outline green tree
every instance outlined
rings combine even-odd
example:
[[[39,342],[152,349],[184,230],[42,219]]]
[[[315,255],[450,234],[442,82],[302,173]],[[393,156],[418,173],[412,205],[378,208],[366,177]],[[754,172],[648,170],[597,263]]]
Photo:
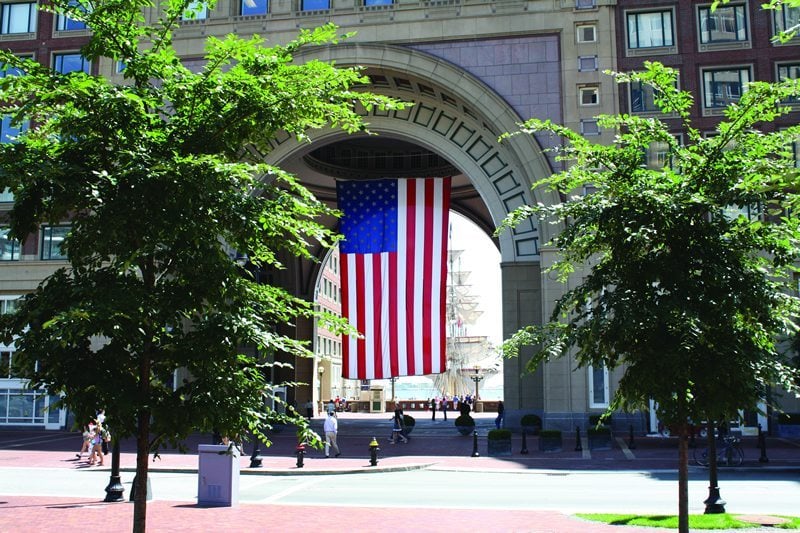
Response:
[[[799,126],[767,132],[758,130],[789,110],[780,103],[800,91],[795,81],[778,84],[751,83],[738,104],[729,106],[714,136],[704,136],[689,122],[692,96],[675,88],[676,72],[657,63],[647,63],[645,72],[615,75],[619,82],[639,81],[654,88],[655,101],[665,115],[680,119],[687,143],[682,146],[662,120],[627,115],[598,117],[601,126],[618,132],[613,146],[596,145],[567,128],[535,118],[522,124],[520,133],[551,132],[566,140],[558,155],[570,168],[534,184],[536,188],[553,188],[565,199],[562,203],[521,207],[507,218],[506,227],[532,216],[543,224],[562,223],[564,228],[551,242],[561,253],[552,268],[563,281],[574,279],[556,305],[548,323],[524,328],[505,343],[505,352],[514,356],[522,345],[536,345],[529,369],[572,350],[579,365],[624,369],[609,410],[645,408],[649,399],[657,401],[660,419],[680,427],[679,511],[682,531],[688,530],[687,420],[726,420],[740,409],[755,409],[766,385],[779,384],[790,390],[797,390],[778,340],[797,328],[800,302],[789,286],[800,250],[800,221],[785,214],[798,209],[798,176],[791,147],[800,132]],[[664,147],[669,165],[648,169],[643,154],[656,143]],[[584,196],[573,194],[590,182],[597,192]],[[584,278],[577,279],[576,266],[591,266]]]
[[[3,67],[23,73],[0,80],[1,112],[18,124],[31,124],[14,143],[0,146],[0,188],[8,187],[16,199],[8,217],[10,236],[23,241],[44,225],[72,223],[62,246],[70,261],[23,299],[18,311],[1,323],[5,339],[16,343],[15,359],[31,378],[31,385],[63,396],[63,403],[85,421],[99,405],[106,408],[115,437],[137,437],[135,531],[145,531],[148,453],[167,443],[176,444],[192,431],[214,429],[236,440],[251,432],[268,443],[264,430],[277,421],[298,424],[301,439],[318,439],[291,409],[285,416],[264,407],[275,386],[267,381],[267,364],[249,351],[311,355],[304,343],[279,333],[280,327],[315,312],[312,305],[275,286],[261,283],[236,264],[229,251],[234,249],[258,269],[280,269],[282,258],[311,259],[308,246],[313,240],[329,246],[336,240],[319,218],[333,213],[287,173],[262,162],[270,142],[280,130],[307,140],[312,129],[330,126],[352,132],[364,130],[361,108],[399,108],[404,104],[361,90],[368,80],[356,68],[339,68],[321,61],[293,63],[293,55],[302,47],[336,44],[338,37],[333,25],[302,32],[293,43],[267,48],[261,38],[208,38],[205,65],[195,73],[182,65],[172,45],[172,33],[190,3],[186,0],[168,0],[161,5],[159,21],[148,26],[142,14],[154,5],[148,0],[56,0],[41,7],[85,21],[93,36],[81,53],[91,61],[122,62],[125,83],[82,73],[61,74],[32,60],[0,52]],[[172,384],[175,369],[185,368],[193,379]],[[331,330],[341,329],[345,322],[320,315]]]

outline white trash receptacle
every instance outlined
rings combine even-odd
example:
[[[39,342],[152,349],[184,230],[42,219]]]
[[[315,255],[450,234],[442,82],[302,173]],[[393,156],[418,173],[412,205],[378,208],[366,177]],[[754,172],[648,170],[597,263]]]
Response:
[[[227,506],[234,507],[238,506],[239,492],[240,460],[240,452],[236,446],[218,445],[198,445],[198,504],[210,506]]]

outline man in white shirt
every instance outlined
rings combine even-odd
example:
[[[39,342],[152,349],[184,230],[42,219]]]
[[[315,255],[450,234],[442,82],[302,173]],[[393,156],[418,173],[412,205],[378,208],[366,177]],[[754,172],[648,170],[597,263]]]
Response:
[[[325,458],[329,457],[330,450],[331,446],[335,452],[335,457],[339,457],[340,453],[337,443],[338,421],[333,411],[328,411],[326,419],[323,427],[326,441],[325,446]]]

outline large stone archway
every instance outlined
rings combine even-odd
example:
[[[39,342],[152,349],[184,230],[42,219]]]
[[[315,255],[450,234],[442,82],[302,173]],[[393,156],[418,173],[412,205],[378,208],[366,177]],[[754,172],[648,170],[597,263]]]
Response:
[[[478,208],[466,202],[462,208],[467,216],[477,222],[489,233],[516,207],[534,202],[550,204],[557,200],[551,193],[531,192],[532,183],[551,174],[551,167],[534,137],[519,134],[499,143],[498,135],[516,130],[521,119],[507,103],[479,79],[443,60],[421,51],[403,47],[372,44],[353,44],[316,49],[301,56],[301,60],[320,59],[342,65],[358,65],[364,67],[373,81],[372,90],[413,102],[414,106],[396,111],[374,109],[362,111],[372,133],[412,143],[444,158],[467,178],[477,194],[488,219],[481,224]],[[540,226],[534,221],[528,221],[511,231],[505,231],[497,237],[502,263],[503,335],[507,336],[523,325],[542,322],[543,311],[540,243],[548,241],[554,228]],[[543,374],[523,375],[528,358],[524,357],[504,361],[505,379],[504,386],[506,405],[511,409],[530,408],[544,411]],[[266,157],[267,161],[293,171],[304,181],[301,161],[315,149],[341,140],[345,135],[338,131],[325,130],[312,133],[313,143],[304,143],[288,136],[277,138]],[[302,273],[297,287],[304,296],[312,296],[318,271],[312,268]],[[332,177],[327,185],[316,183],[314,191],[323,199],[333,200],[334,181]],[[313,333],[313,327],[298,327],[298,335],[304,338]],[[313,369],[299,370],[301,379],[305,373],[313,379]]]

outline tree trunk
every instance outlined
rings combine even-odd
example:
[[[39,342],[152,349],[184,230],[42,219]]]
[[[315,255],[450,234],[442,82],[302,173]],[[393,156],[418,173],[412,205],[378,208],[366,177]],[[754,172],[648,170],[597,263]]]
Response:
[[[689,533],[688,493],[688,424],[682,423],[679,428],[679,476],[678,513],[678,529],[680,533]]]
[[[145,533],[146,529],[147,487],[150,447],[149,436],[151,412],[150,407],[150,380],[151,366],[150,366],[152,347],[151,343],[146,343],[140,360],[139,377],[139,401],[142,407],[138,414],[137,443],[137,463],[136,468],[133,525],[133,533]]]
[[[145,533],[146,525],[147,488],[149,449],[149,435],[150,415],[149,411],[143,412],[139,414],[137,441],[137,456],[136,473],[134,481],[134,489],[135,493],[134,498],[133,533]]]

